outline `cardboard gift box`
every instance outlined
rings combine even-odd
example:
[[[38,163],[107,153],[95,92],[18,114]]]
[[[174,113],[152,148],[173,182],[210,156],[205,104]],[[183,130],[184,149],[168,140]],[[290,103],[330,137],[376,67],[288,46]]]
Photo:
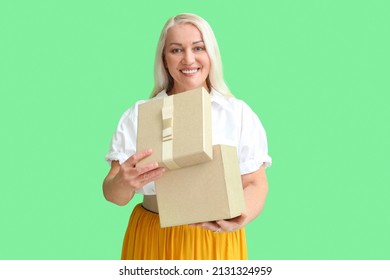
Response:
[[[139,105],[138,112],[137,152],[151,147],[154,153],[149,157],[139,162],[139,165],[151,162],[156,161],[162,166],[168,169],[175,169],[193,165],[209,161],[213,158],[212,150],[211,109],[211,99],[209,94],[206,89],[202,88],[192,90],[162,98],[153,100]]]
[[[236,147],[223,145],[215,145],[213,148],[213,160],[205,163],[179,169],[167,171],[162,177],[155,181],[158,207],[161,227],[165,227],[224,219],[229,219],[241,215],[245,209],[245,204],[242,184]]]

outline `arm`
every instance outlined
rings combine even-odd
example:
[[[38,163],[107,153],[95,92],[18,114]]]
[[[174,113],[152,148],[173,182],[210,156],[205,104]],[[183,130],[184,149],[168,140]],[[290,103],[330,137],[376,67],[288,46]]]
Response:
[[[241,176],[244,192],[244,197],[246,205],[246,211],[240,216],[232,219],[226,220],[220,220],[215,222],[211,222],[201,223],[199,225],[207,229],[215,231],[231,232],[240,229],[253,220],[260,214],[263,209],[268,192],[268,184],[264,164],[258,170],[252,173],[246,174]]]
[[[122,206],[127,204],[133,197],[136,190],[141,188],[148,183],[154,181],[158,178],[161,177],[165,170],[159,166],[156,162],[151,163],[141,166],[135,166],[139,161],[151,155],[152,151],[150,150],[146,150],[135,154],[125,161],[122,165],[117,161],[112,161],[111,168],[104,180],[103,185],[103,193],[105,198],[109,201]]]
[[[262,165],[257,171],[248,174],[242,175],[242,179],[244,191],[244,196],[246,204],[247,209],[246,210],[246,217],[245,224],[247,224],[257,217],[263,209],[266,199],[268,192],[268,183],[264,166]]]

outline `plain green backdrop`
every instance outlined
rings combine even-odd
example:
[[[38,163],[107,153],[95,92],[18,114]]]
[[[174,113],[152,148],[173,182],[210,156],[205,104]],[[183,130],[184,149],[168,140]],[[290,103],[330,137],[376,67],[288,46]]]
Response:
[[[188,12],[199,14],[207,20],[214,30],[219,43],[227,82],[235,96],[246,101],[259,116],[267,132],[273,164],[267,171],[270,190],[264,212],[247,227],[249,259],[390,259],[390,200],[389,125],[390,5],[387,0],[360,0],[190,1],[104,1],[0,0],[0,120],[1,124],[0,259],[118,259],[129,215],[139,197],[123,208],[105,201],[101,189],[102,181],[109,169],[104,157],[121,114],[137,100],[149,97],[153,84],[153,59],[159,33],[166,20],[177,13]]]

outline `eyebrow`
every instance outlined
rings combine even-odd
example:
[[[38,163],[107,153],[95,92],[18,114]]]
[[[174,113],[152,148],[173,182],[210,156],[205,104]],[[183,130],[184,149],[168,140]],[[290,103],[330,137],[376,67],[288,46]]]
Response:
[[[204,43],[204,41],[202,40],[198,40],[200,41],[196,41],[191,44],[194,45],[200,43]],[[170,45],[177,45],[182,46],[182,44],[173,42],[173,43],[168,44]]]

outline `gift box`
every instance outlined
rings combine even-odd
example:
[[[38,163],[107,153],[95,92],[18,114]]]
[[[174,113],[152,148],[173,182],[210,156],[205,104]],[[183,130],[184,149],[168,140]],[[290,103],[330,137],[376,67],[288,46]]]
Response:
[[[162,166],[170,170],[193,165],[209,161],[213,158],[212,150],[211,109],[211,99],[209,94],[206,89],[202,88],[184,92],[159,99],[155,99],[139,105],[138,112],[137,152],[151,147],[154,153],[149,157],[137,163],[140,165],[156,161]]]
[[[188,167],[167,171],[162,177],[155,181],[156,187],[157,202],[161,227],[165,227],[231,218],[241,215],[245,211],[245,206],[243,190],[236,147],[223,145],[215,145],[213,148],[213,160],[200,164]]]

